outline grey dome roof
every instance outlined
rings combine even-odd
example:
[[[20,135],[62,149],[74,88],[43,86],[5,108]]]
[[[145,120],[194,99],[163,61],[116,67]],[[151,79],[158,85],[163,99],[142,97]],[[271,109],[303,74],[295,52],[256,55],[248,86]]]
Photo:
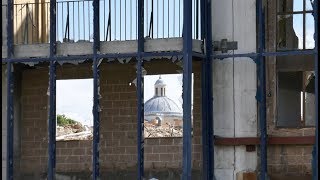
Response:
[[[165,85],[164,81],[160,78],[162,77],[159,77],[159,78],[155,83],[154,85]]]
[[[154,97],[150,99],[145,103],[144,108],[144,114],[147,115],[153,115],[157,114],[162,115],[181,116],[182,116],[182,110],[174,101],[169,98],[165,96],[154,96]]]

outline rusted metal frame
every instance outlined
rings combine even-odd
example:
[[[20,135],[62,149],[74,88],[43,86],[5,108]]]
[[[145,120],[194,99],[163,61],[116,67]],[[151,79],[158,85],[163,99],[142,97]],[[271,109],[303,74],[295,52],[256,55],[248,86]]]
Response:
[[[264,46],[265,41],[264,22],[264,13],[263,0],[257,0],[257,10],[258,36],[258,47],[257,51],[258,55],[255,61],[257,66],[258,84],[257,94],[256,98],[258,103],[258,111],[260,131],[260,180],[265,180],[268,178],[267,175],[267,134],[266,111],[266,84],[265,61],[265,57],[262,55],[265,50],[265,44]]]
[[[138,17],[138,39],[137,60],[137,99],[138,97],[137,104],[137,179],[140,180],[144,179],[144,91],[143,93],[144,80],[142,72],[143,64],[143,58],[142,54],[144,51],[144,0],[138,0],[137,3],[138,9],[137,13]]]
[[[318,36],[318,26],[319,20],[318,22],[319,8],[319,1],[315,0],[314,2],[313,0],[313,13],[315,25],[315,31],[314,35],[315,45],[314,49],[315,55],[314,59],[315,63],[315,110],[315,130],[316,142],[314,147],[313,158],[312,156],[313,161],[312,165],[313,175],[313,180],[318,180],[318,176],[319,172],[318,173],[319,165],[318,154],[319,149],[318,144],[319,146],[318,130],[319,132],[319,112],[318,110],[319,104],[319,62],[318,58],[319,52],[318,41],[319,43]]]
[[[192,146],[191,125],[191,96],[192,62],[192,6],[192,0],[184,0],[183,7],[183,169],[182,180],[191,180],[192,160]]]
[[[201,85],[202,95],[202,142],[203,146],[202,150],[203,156],[203,180],[211,180],[215,179],[214,174],[214,139],[212,138],[214,134],[213,121],[213,99],[212,76],[212,63],[211,59],[212,51],[212,41],[211,8],[211,0],[201,0],[200,4],[202,17],[201,20],[201,27],[205,29],[201,29],[201,39],[204,40],[205,49],[205,53],[202,59]]]
[[[93,43],[93,104],[93,139],[92,144],[93,142],[92,148],[93,158],[92,165],[93,173],[92,171],[93,176],[93,180],[97,180],[100,179],[100,166],[99,159],[100,151],[99,147],[100,141],[100,130],[99,132],[100,126],[100,96],[99,92],[100,80],[100,75],[99,62],[98,53],[100,49],[100,37],[99,10],[99,0],[93,0],[93,18],[94,30],[93,34],[94,38],[93,37],[94,42]]]
[[[56,63],[55,59],[56,55],[56,0],[50,0],[50,50],[49,59],[50,63],[49,70],[49,93],[50,91],[49,97],[50,95],[49,100],[48,129],[49,133],[48,152],[49,156],[48,157],[48,172],[47,176],[48,180],[54,180],[55,178],[56,156]]]

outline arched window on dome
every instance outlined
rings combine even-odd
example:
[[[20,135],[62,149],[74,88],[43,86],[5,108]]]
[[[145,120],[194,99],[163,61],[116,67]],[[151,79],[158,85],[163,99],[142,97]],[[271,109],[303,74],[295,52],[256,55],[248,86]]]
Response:
[[[161,88],[161,96],[163,96],[163,88]]]

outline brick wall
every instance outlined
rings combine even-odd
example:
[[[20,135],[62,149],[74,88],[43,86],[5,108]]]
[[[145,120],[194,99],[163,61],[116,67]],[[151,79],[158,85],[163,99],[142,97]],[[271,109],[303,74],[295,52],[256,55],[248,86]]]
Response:
[[[306,175],[311,174],[311,169],[312,169],[311,165],[312,155],[311,157],[312,150],[312,146],[290,145],[275,145],[277,146],[272,146],[268,150],[268,165],[269,171],[271,174],[294,175]]]
[[[101,96],[100,103],[101,112],[100,135],[100,168],[102,172],[118,169],[131,169],[136,170],[137,154],[136,142],[137,136],[136,130],[137,124],[137,106],[136,87],[128,84],[136,77],[136,70],[134,64],[126,64],[126,65],[114,63],[107,64],[101,63],[100,92]],[[48,97],[47,95],[49,75],[47,66],[41,68],[24,70],[22,74],[22,94],[21,98],[22,108],[21,139],[21,158],[20,165],[22,174],[39,174],[39,172],[46,172],[48,155],[47,149],[48,135],[47,127],[48,107]],[[145,140],[145,169],[182,168],[182,138],[154,138]],[[92,169],[92,141],[61,141],[57,143],[57,164],[56,168],[57,172],[90,172]],[[200,107],[201,102],[200,87],[200,63],[194,63],[194,110],[193,165],[194,169],[200,169],[201,163],[201,140]],[[57,71],[57,79],[88,78],[92,77],[91,64],[74,66],[68,65],[58,66]],[[145,67],[149,74],[166,73],[176,73],[178,66],[168,61],[164,62],[153,61],[152,63],[146,63]],[[166,69],[161,72],[156,72],[157,69]],[[165,68],[158,68],[161,66]]]

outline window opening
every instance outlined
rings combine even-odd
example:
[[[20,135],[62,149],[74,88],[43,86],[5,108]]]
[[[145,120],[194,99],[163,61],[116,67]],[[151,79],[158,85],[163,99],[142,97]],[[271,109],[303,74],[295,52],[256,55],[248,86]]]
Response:
[[[93,106],[93,79],[73,79],[71,80],[57,80],[57,95],[56,110],[57,120],[56,139],[57,141],[76,140],[92,140],[93,124],[92,108]]]
[[[312,9],[312,4],[314,0],[279,0],[277,6],[278,6],[277,11],[277,50],[287,50],[302,49],[300,50],[309,49],[314,49],[314,41],[313,37],[314,31],[314,18],[312,14],[313,10]]]
[[[282,127],[296,127],[315,126],[315,111],[314,78],[314,71],[289,71],[287,72],[278,72],[278,115],[277,126]]]
[[[182,102],[183,104],[182,95],[182,74],[164,74],[160,75],[148,75],[144,76],[144,119],[145,117],[144,126],[144,138],[161,137],[182,137],[183,133],[183,115]],[[193,101],[193,75],[192,77],[192,103]],[[157,92],[153,95],[152,92]],[[192,114],[192,120],[193,118],[193,113]]]

